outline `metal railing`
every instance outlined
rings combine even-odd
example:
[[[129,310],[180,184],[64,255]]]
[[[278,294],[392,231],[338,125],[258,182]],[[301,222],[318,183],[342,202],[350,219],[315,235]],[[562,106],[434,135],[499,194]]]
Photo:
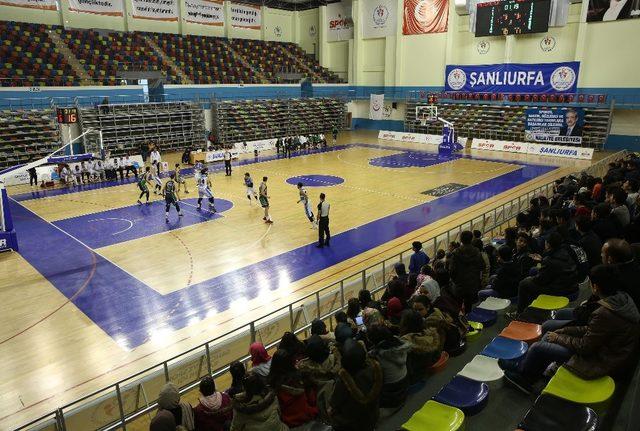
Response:
[[[201,378],[208,374],[216,378],[227,373],[229,363],[238,360],[245,362],[250,358],[246,355],[249,343],[260,339],[268,349],[276,346],[282,334],[287,331],[299,334],[308,330],[313,319],[329,319],[337,312],[344,309],[349,298],[356,297],[361,288],[371,290],[374,295],[385,287],[385,283],[395,263],[408,261],[413,250],[408,249],[296,300],[272,312],[157,364],[63,406],[50,413],[19,427],[17,431],[26,429],[68,431],[94,429],[105,430],[126,429],[128,424],[157,409],[156,398],[148,399],[147,393],[158,394],[165,382],[172,381],[180,387],[182,395],[196,388]],[[432,255],[440,248],[445,248],[451,241],[458,240],[461,231],[479,229],[486,236],[494,237],[513,224],[518,213],[527,208],[531,198],[542,195],[549,197],[553,195],[556,182],[552,181],[523,194],[451,229],[426,240],[423,244],[426,253]],[[628,152],[624,150],[604,158],[582,171],[594,176],[604,176],[610,162],[625,156]],[[105,417],[107,411],[112,413]]]

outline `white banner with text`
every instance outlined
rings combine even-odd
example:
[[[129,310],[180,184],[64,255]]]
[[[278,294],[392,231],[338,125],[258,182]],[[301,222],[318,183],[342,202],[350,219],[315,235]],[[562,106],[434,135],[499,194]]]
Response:
[[[33,9],[50,10],[57,10],[57,0],[0,0],[0,5],[5,6],[9,6],[25,8]]]
[[[351,3],[347,2],[330,3],[326,7],[327,27],[327,41],[330,42],[341,41],[353,39],[354,33],[354,23],[352,18]]]
[[[592,160],[594,149],[588,148],[543,144],[519,142],[479,139],[474,138],[471,147],[473,149],[495,151],[500,151],[525,154],[570,158]]]
[[[261,7],[256,5],[231,3],[230,7],[231,15],[231,23],[233,27],[240,28],[260,30],[261,28]]]
[[[185,21],[192,23],[214,26],[224,26],[224,5],[222,0],[185,0]]]
[[[69,10],[73,12],[109,16],[123,16],[124,12],[122,0],[69,0]]]
[[[162,21],[178,21],[178,5],[177,0],[132,0],[132,18]]]

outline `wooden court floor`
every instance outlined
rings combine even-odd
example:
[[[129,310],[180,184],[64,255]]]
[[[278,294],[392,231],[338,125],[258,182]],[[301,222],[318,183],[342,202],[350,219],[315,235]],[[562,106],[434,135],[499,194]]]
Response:
[[[337,149],[285,159],[271,159],[268,153],[262,162],[245,157],[229,178],[218,170],[211,175],[220,215],[195,210],[196,187],[193,178],[188,178],[190,194],[182,195],[185,218],[179,221],[173,208],[169,225],[164,222],[164,207],[157,196],[149,207],[135,205],[138,189],[134,183],[34,198],[24,186],[11,189],[13,215],[17,224],[21,253],[0,254],[0,356],[4,359],[0,375],[0,429],[9,429],[56,409],[57,407],[244,324],[310,292],[409,248],[410,241],[427,239],[564,174],[589,166],[590,162],[497,153],[468,151],[465,157],[442,161],[422,147],[378,140],[374,133],[346,132],[341,134]],[[325,192],[331,205],[332,247],[319,250],[313,246],[318,237],[302,211],[294,181],[306,182],[314,210],[319,192]],[[274,225],[263,224],[261,208],[246,198],[242,174],[250,171],[257,188],[262,176],[267,175]],[[463,187],[456,195],[440,198],[423,192],[452,182]],[[166,156],[173,163],[176,155]]]

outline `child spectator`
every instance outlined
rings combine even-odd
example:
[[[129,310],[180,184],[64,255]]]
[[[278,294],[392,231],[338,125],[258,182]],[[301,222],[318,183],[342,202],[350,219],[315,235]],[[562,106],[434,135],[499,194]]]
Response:
[[[158,397],[158,407],[171,412],[175,420],[176,426],[182,426],[188,431],[194,431],[195,429],[194,415],[193,410],[190,404],[185,402],[181,402],[178,388],[173,383],[169,382],[162,389]]]
[[[212,377],[206,376],[200,382],[199,388],[201,395],[199,398],[199,403],[194,409],[195,426],[197,431],[223,431],[229,428],[232,417],[231,401],[229,395],[226,393],[216,391],[215,383]]]

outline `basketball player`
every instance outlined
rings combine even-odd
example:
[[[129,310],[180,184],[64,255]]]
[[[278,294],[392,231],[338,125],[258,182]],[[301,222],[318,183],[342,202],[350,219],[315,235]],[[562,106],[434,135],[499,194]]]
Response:
[[[152,176],[151,171],[150,173],[151,168],[147,166],[144,173],[139,177],[138,186],[141,192],[137,201],[138,205],[142,205],[141,198],[146,195],[146,204],[149,205],[149,197],[150,195],[148,187],[148,183]]]
[[[151,172],[151,176],[155,184],[154,190],[154,194],[162,194],[162,181],[159,175],[160,174],[152,173]]]
[[[163,192],[165,199],[165,206],[166,222],[169,223],[169,210],[172,204],[174,205],[178,213],[179,218],[183,216],[183,214],[178,203],[177,186],[175,180],[176,174],[171,172],[170,178],[164,186]]]
[[[269,214],[269,198],[267,190],[267,183],[268,177],[264,176],[262,182],[259,187],[259,200],[261,205],[264,209],[264,215],[263,220],[268,224],[272,224],[273,222]]]
[[[258,194],[255,192],[254,187],[253,181],[249,173],[247,172],[244,176],[244,183],[246,187],[246,193],[250,204],[251,206],[252,199],[251,201],[252,195],[256,200],[257,202],[258,198]]]
[[[299,192],[299,199],[296,203],[303,203],[303,207],[305,212],[305,216],[308,218],[311,223],[311,227],[312,229],[317,227],[315,221],[313,212],[311,208],[306,189],[303,187],[303,183],[299,182],[297,185]]]
[[[198,191],[199,197],[197,203],[197,210],[201,210],[201,202],[204,197],[208,198],[209,204],[209,210],[214,213],[217,211],[214,205],[214,199],[213,194],[211,190],[211,182],[208,177],[207,168],[203,168],[200,172],[200,174],[198,177]]]
[[[184,190],[185,194],[189,194],[189,193],[187,189],[186,179],[182,177],[181,173],[180,172],[180,164],[176,162],[175,167],[175,182],[177,185],[177,191],[179,192],[182,184],[183,187],[184,185]]]

